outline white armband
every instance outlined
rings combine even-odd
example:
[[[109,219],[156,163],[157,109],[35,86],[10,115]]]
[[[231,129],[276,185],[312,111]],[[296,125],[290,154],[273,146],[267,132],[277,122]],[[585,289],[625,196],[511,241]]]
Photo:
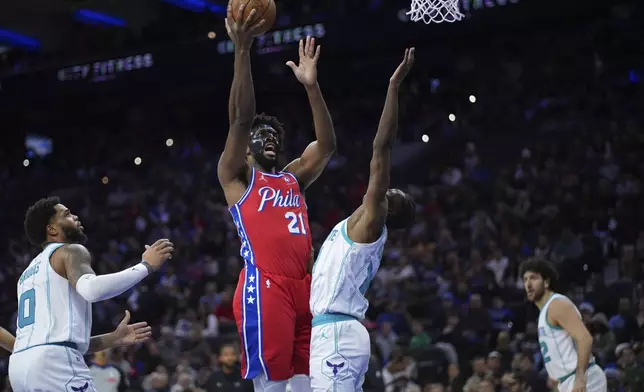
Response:
[[[118,296],[132,287],[148,276],[149,272],[148,268],[142,262],[125,270],[116,273],[101,275],[85,274],[79,278],[76,284],[76,291],[86,300],[92,303],[112,298]]]

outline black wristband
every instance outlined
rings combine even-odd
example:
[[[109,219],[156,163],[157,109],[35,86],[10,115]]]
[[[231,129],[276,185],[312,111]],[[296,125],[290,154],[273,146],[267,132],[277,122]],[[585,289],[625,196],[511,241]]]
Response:
[[[147,268],[148,272],[148,274],[152,274],[154,271],[154,269],[147,261],[143,260],[141,262],[142,266],[143,265]]]

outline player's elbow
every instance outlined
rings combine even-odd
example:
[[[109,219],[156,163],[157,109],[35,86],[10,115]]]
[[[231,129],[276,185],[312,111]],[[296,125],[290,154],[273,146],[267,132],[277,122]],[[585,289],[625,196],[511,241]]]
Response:
[[[106,299],[101,297],[100,293],[95,289],[94,280],[96,277],[95,275],[85,274],[78,279],[75,286],[76,292],[88,302],[93,303]]]
[[[591,334],[586,330],[584,329],[585,330],[578,332],[574,338],[574,339],[579,347],[592,347],[593,342],[593,338]]]
[[[322,144],[318,139],[318,144],[324,157],[327,159],[329,159],[336,153],[337,149],[337,143],[335,139],[335,137],[333,137],[328,140],[324,140]]]

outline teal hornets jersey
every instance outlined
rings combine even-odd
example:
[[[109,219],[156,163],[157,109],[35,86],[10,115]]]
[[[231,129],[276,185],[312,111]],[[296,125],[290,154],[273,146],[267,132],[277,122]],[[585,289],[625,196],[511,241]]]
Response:
[[[319,252],[313,268],[311,290],[310,305],[313,316],[333,313],[349,315],[359,319],[363,319],[368,308],[368,303],[365,294],[380,265],[381,260],[388,232],[384,226],[381,235],[375,242],[367,244],[357,243],[348,238],[346,227],[348,219],[345,219],[336,225],[328,236]]]
[[[14,354],[32,347],[48,344],[68,342],[75,343],[82,354],[88,350],[92,321],[91,304],[78,294],[67,280],[56,273],[50,265],[50,258],[54,251],[65,244],[59,243],[50,243],[32,261],[20,277],[17,285],[18,309],[16,340],[14,348]]]
[[[560,294],[555,293],[551,297],[544,305],[539,314],[538,321],[538,335],[541,352],[543,359],[544,365],[550,378],[557,380],[566,379],[575,373],[578,359],[577,353],[574,341],[566,331],[560,327],[550,325],[547,320],[547,315],[548,309],[553,300],[564,300],[570,302],[573,306],[579,317],[581,318],[580,312],[570,299]],[[594,358],[591,357],[590,363],[594,363]]]

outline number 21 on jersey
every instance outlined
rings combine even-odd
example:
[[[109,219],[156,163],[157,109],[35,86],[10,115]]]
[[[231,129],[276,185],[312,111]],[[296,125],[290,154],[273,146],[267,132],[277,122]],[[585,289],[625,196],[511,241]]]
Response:
[[[305,235],[307,234],[303,217],[302,213],[295,213],[291,211],[285,213],[285,217],[288,221],[288,229],[289,233],[296,235],[304,234]]]
[[[30,289],[21,294],[18,303],[18,315],[17,319],[19,328],[23,328],[33,324],[35,320],[35,289]]]

